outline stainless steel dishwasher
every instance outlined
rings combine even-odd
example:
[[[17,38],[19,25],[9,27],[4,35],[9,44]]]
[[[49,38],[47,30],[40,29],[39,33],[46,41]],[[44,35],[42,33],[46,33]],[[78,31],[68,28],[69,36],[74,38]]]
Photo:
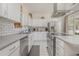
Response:
[[[28,51],[28,36],[25,37],[20,40],[20,55],[23,56],[27,56],[29,52]]]

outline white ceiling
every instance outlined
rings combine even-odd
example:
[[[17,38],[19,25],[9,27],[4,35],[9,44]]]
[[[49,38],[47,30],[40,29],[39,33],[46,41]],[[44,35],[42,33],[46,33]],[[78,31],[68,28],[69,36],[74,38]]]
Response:
[[[42,16],[46,18],[50,18],[51,13],[52,15],[53,9],[53,3],[25,3],[27,4],[23,4],[26,6],[27,10],[31,12],[33,16],[33,18],[37,18],[35,19],[39,18],[38,19],[42,17]]]
[[[48,18],[50,18],[53,12],[53,3],[25,3],[24,5],[26,6],[27,10],[31,12],[32,13],[34,18],[39,18],[43,16],[46,18],[48,15]],[[68,6],[70,7],[71,6],[70,3],[66,3],[66,4],[61,3],[57,5],[59,5],[59,7],[58,9],[62,10],[61,9],[65,8],[65,9],[65,11]],[[67,5],[66,9],[64,6],[64,5]]]
[[[25,4],[29,11],[31,11],[33,13],[41,13],[39,14],[45,13],[49,13],[53,12],[53,3],[28,3],[26,4]]]

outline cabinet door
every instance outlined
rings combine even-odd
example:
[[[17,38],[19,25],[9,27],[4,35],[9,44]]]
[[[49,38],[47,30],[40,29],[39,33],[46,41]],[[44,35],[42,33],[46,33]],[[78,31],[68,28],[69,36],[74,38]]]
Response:
[[[20,56],[20,47],[19,47],[9,56]]]
[[[2,13],[2,9],[1,8],[2,8],[2,4],[0,3],[0,17]]]
[[[29,15],[28,18],[28,25],[31,26],[32,26],[32,21]]]
[[[18,3],[8,3],[8,18],[9,18],[15,21],[20,22],[20,12],[21,14],[20,9],[20,4]]]
[[[58,2],[57,9],[58,10],[70,10],[72,6],[73,7],[75,4],[71,3],[65,3],[67,4],[59,3]]]
[[[68,34],[72,34],[73,36],[74,32],[74,16],[73,15],[69,15],[67,19],[67,22],[66,29],[67,27],[66,31]]]
[[[56,56],[63,56],[64,54],[64,42],[57,38],[56,39]]]
[[[0,4],[0,16],[2,17],[6,17],[7,19],[8,16],[8,12],[7,14],[8,8],[7,7],[7,3],[4,3]]]
[[[22,26],[27,26],[28,25],[28,21],[27,16],[23,15],[22,16]]]

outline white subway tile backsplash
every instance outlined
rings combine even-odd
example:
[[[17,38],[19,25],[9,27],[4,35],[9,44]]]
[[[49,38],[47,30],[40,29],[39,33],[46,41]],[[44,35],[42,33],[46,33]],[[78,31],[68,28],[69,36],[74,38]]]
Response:
[[[0,35],[4,35],[13,34],[19,32],[20,29],[16,29],[14,28],[14,24],[10,22],[8,22],[0,21]]]

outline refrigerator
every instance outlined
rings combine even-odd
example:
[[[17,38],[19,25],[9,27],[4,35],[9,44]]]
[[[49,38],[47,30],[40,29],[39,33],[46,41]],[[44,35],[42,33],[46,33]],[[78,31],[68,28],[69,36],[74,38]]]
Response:
[[[54,39],[55,29],[55,22],[49,22],[48,24],[48,28],[47,41],[47,47],[48,53],[50,56],[54,56],[55,54],[55,48],[54,50],[55,44],[54,45],[55,41]]]
[[[58,21],[53,21],[48,23],[48,28],[47,41],[47,46],[48,54],[51,56],[55,56],[56,54],[56,37],[54,36],[59,35],[64,31],[62,31],[63,27],[62,26],[62,22]]]

